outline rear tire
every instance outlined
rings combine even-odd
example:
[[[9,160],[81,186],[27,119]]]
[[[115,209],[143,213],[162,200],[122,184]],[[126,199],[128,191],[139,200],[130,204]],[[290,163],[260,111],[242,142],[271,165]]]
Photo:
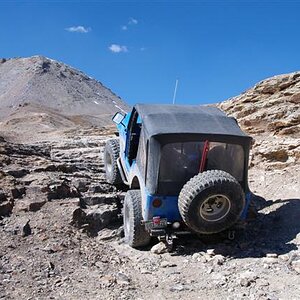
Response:
[[[185,184],[180,193],[178,203],[180,213],[186,225],[196,233],[205,234],[209,234],[218,233],[227,229],[236,223],[240,216],[245,206],[245,197],[242,188],[236,179],[232,175],[220,170],[209,170],[195,176]]]
[[[130,246],[135,248],[145,246],[149,244],[151,238],[149,233],[145,229],[145,228],[141,223],[142,219],[142,215],[141,196],[140,190],[130,190],[125,194],[123,213],[124,228],[125,242]]]
[[[119,141],[116,139],[111,139],[106,142],[106,143],[104,151],[104,161],[106,177],[107,182],[114,185],[119,185],[123,182],[122,181],[119,169],[118,168],[117,161],[119,157],[120,148],[119,145]]]

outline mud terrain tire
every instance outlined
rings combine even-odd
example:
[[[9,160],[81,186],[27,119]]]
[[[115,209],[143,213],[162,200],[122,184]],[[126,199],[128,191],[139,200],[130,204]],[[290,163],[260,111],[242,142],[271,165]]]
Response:
[[[122,178],[121,180],[120,172],[117,165],[117,160],[119,157],[119,141],[116,139],[111,139],[106,142],[106,143],[104,151],[104,161],[106,177],[107,182],[114,185],[118,185],[122,183]]]
[[[149,233],[145,229],[141,223],[142,219],[142,215],[141,196],[140,190],[130,190],[125,194],[123,213],[124,229],[125,239],[125,243],[135,248],[145,246],[149,244],[151,238]]]
[[[204,234],[211,234],[220,232],[227,229],[237,222],[245,206],[245,196],[241,186],[235,178],[226,172],[219,170],[210,170],[198,174],[191,179],[185,184],[180,193],[178,202],[179,210],[183,220],[190,229],[197,233]]]

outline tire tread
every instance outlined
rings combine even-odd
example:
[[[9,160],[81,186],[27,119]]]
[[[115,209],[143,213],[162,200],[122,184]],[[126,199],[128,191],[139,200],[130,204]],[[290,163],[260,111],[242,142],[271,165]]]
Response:
[[[227,184],[234,185],[242,196],[244,202],[244,193],[239,183],[233,176],[226,172],[221,170],[210,170],[198,174],[189,180],[183,187],[179,195],[178,204],[180,213],[185,224],[196,232],[206,234],[220,232],[213,229],[211,229],[211,232],[207,232],[207,229],[203,229],[199,228],[192,228],[194,227],[191,223],[189,211],[191,204],[198,195],[217,184],[220,185]],[[235,223],[240,215],[242,211],[236,216],[232,216],[232,220],[230,224],[227,224],[226,229]]]
[[[142,210],[140,190],[129,190],[125,197],[125,202],[123,206],[128,205],[132,212],[130,215],[131,219],[127,221],[129,221],[131,230],[128,237],[125,236],[125,240],[130,246],[135,248],[145,246],[150,243],[150,234],[146,231],[144,227],[141,223],[142,219]],[[125,225],[125,218],[124,223]]]
[[[104,161],[106,174],[106,178],[108,182],[114,185],[118,185],[122,183],[122,179],[118,168],[117,161],[119,157],[120,149],[119,140],[117,139],[109,139],[106,143],[104,153]],[[112,170],[111,174],[108,174],[106,167],[106,163],[105,159],[107,151],[111,155],[112,165]]]

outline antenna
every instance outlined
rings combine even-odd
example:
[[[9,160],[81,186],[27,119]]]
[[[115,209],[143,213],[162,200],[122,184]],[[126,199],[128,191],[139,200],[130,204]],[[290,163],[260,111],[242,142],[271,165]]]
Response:
[[[176,79],[175,87],[173,97],[173,106],[175,103],[176,98],[178,83],[178,79]]]

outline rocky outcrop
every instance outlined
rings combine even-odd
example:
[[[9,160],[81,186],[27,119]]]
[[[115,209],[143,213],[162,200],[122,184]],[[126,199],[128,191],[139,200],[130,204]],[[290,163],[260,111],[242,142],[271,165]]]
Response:
[[[101,229],[115,222],[120,212],[120,194],[115,188],[104,181],[102,154],[106,137],[95,135],[89,136],[90,131],[88,130],[80,138],[74,139],[72,133],[68,138],[57,141],[23,145],[7,142],[3,139],[0,140],[0,158],[9,157],[9,160],[2,159],[2,175],[0,183],[3,188],[0,192],[0,216],[8,216],[12,213],[18,214],[24,212],[36,212],[43,208],[50,201],[57,201],[65,199],[73,199],[82,211],[80,221],[75,218],[79,213],[74,213],[76,224],[80,227],[87,227],[94,235]]]
[[[240,95],[218,104],[218,106],[228,114],[236,118],[243,129],[250,135],[254,137],[254,141],[252,155],[252,165],[257,164],[264,165],[268,167],[281,168],[291,165],[299,164],[300,160],[300,72],[276,76],[262,81]]]

